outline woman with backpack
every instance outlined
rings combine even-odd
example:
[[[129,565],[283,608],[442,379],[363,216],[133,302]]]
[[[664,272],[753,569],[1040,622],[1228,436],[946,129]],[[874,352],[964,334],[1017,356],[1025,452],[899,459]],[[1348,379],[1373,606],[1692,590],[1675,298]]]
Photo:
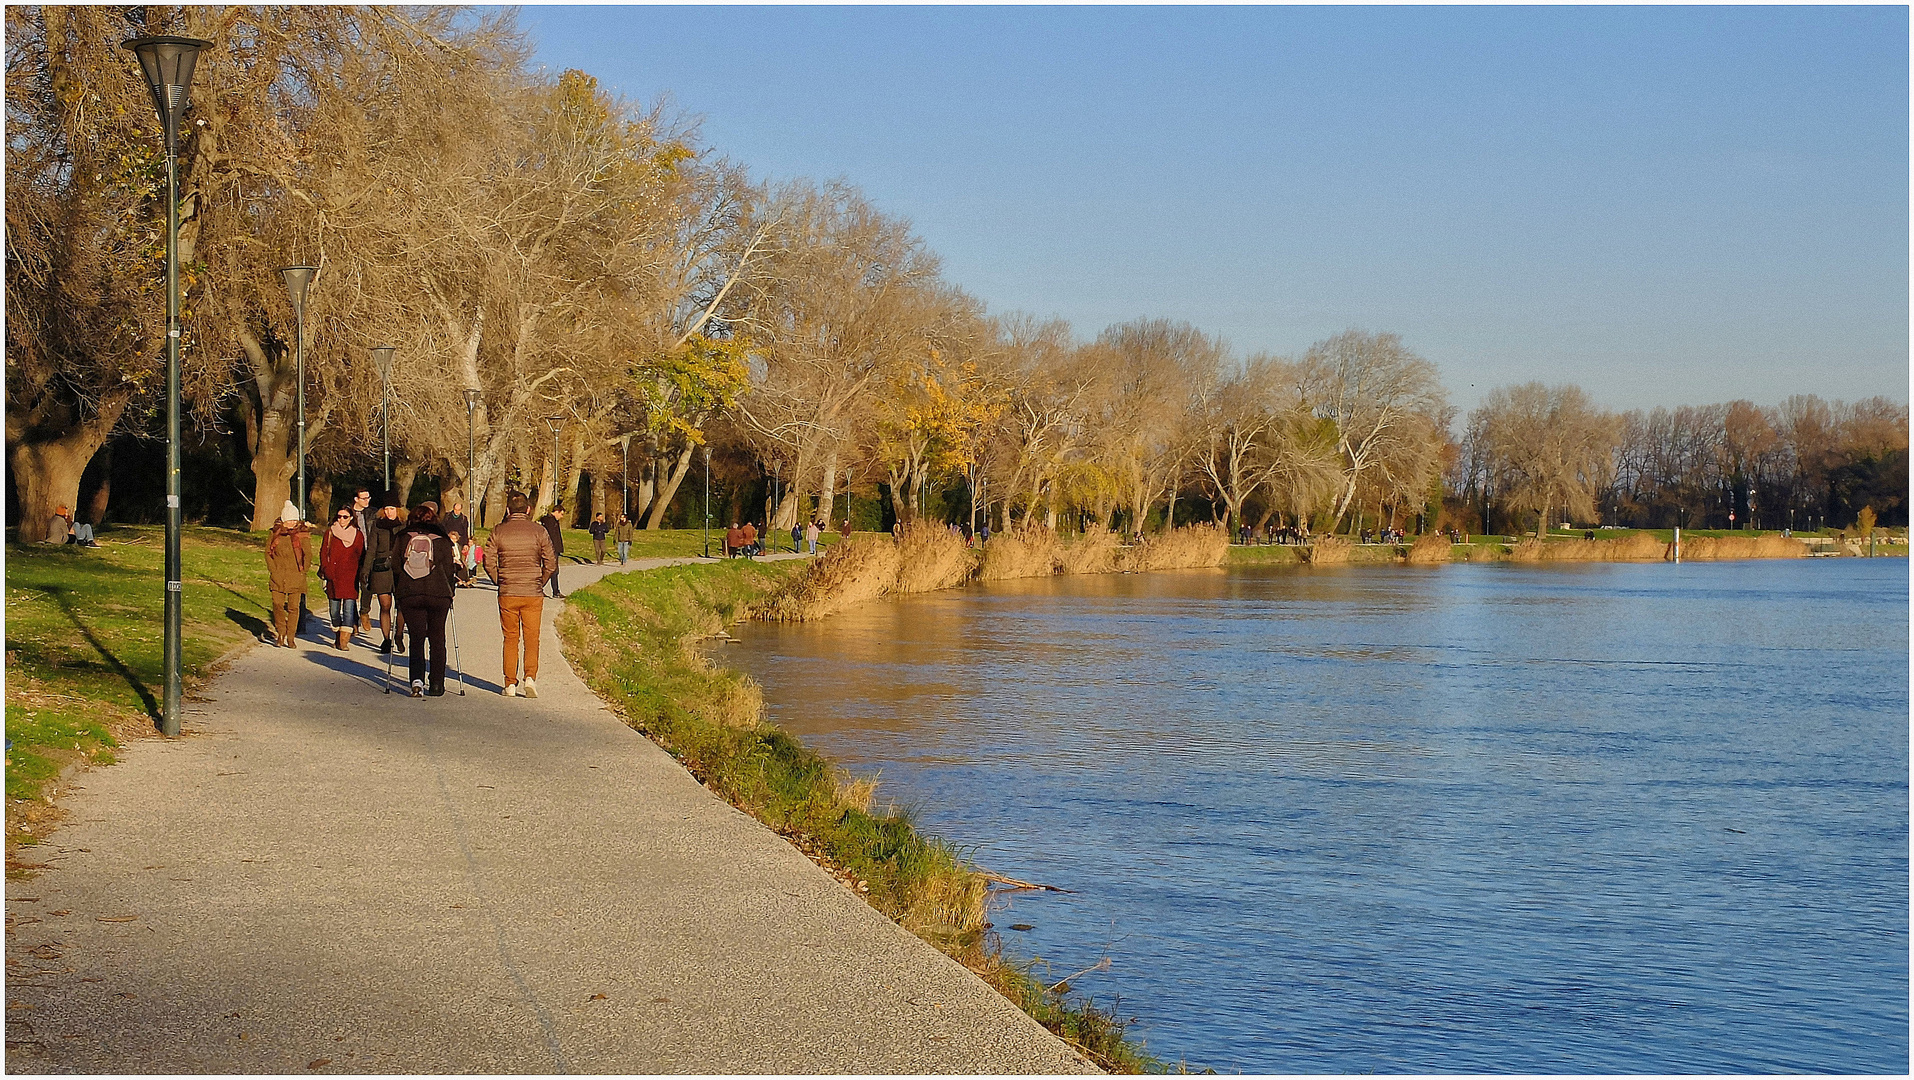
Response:
[[[392,574],[395,594],[404,624],[410,629],[409,669],[412,697],[443,696],[446,671],[445,624],[454,600],[457,569],[456,556],[447,532],[437,523],[438,506],[429,500],[411,511],[407,525],[394,536]],[[431,648],[428,674],[427,645]]]

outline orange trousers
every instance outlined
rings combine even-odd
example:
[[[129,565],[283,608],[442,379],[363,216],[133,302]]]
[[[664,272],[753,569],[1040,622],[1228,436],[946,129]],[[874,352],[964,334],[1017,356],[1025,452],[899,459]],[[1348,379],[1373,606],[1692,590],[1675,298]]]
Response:
[[[527,597],[499,596],[499,609],[504,641],[503,652],[503,672],[505,684],[512,685],[518,683],[520,640],[524,642],[524,674],[526,679],[536,679],[539,665],[540,629],[543,601],[542,594]]]

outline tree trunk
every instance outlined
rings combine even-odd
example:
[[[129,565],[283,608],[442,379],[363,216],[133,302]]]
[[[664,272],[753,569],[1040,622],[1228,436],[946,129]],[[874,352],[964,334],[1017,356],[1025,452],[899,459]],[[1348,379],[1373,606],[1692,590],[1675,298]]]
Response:
[[[482,520],[476,507],[473,512],[473,518],[489,529],[499,523],[505,517],[506,501],[506,469],[500,468],[495,471],[485,491]]]
[[[832,453],[826,459],[818,497],[818,517],[828,523],[832,521],[837,476],[838,458],[836,453]]]
[[[539,474],[538,488],[531,516],[535,520],[543,517],[547,511],[557,504],[555,497],[556,479],[556,462],[548,456],[543,464]]]
[[[93,462],[99,465],[98,483],[93,491],[88,504],[85,520],[99,526],[105,523],[110,501],[112,464],[112,446],[106,445],[96,454]]]
[[[13,445],[8,460],[20,500],[19,542],[39,542],[46,538],[53,515],[60,506],[77,509],[80,482],[87,465],[104,443],[129,402],[130,394],[118,394],[101,402],[100,410],[88,418],[75,419],[70,408],[56,407],[20,414],[8,413],[7,438]]]
[[[330,477],[314,475],[310,481],[308,496],[308,515],[322,524],[329,524],[333,510],[333,483]]]
[[[668,475],[663,478],[644,527],[648,529],[656,529],[660,527],[665,514],[682,482],[690,469],[696,447],[688,443],[672,464]]]
[[[393,463],[393,484],[402,508],[410,509],[411,491],[419,470],[417,465],[409,460],[399,459]]]
[[[566,525],[575,528],[583,527],[585,520],[580,520],[583,512],[578,495],[585,476],[585,432],[583,424],[573,423],[574,432],[572,441],[570,465],[566,482],[562,490],[562,499],[571,506],[571,514]]]
[[[258,436],[253,449],[251,465],[254,475],[253,514],[250,528],[254,531],[268,531],[279,517],[284,504],[291,499],[293,473],[297,470],[291,441],[294,435],[293,424],[288,423],[289,412],[269,407],[263,410],[257,428]]]

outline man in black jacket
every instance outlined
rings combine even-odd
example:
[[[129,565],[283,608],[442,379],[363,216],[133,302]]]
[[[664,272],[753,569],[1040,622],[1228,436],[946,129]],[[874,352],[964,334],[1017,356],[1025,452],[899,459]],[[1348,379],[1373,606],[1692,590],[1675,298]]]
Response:
[[[394,587],[404,622],[410,630],[409,672],[413,697],[443,696],[446,673],[445,624],[455,596],[456,557],[446,531],[437,523],[437,505],[429,500],[412,510],[406,527],[394,536],[392,567]],[[427,668],[427,644],[430,648],[429,683]]]
[[[560,558],[559,565],[562,565],[564,546],[562,536],[561,517],[564,507],[558,504],[540,518],[538,523],[545,528],[550,538],[555,556]],[[554,568],[549,581],[553,598],[563,598],[564,594],[560,590],[558,569]]]

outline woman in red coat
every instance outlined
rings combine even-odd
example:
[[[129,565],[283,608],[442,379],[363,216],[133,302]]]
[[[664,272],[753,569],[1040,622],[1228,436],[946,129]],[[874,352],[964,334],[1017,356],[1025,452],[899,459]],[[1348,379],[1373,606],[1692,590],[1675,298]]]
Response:
[[[342,508],[336,513],[334,522],[326,532],[320,548],[320,572],[324,580],[338,649],[345,650],[358,620],[359,573],[361,558],[365,548],[365,536],[357,527],[353,514],[349,508]]]

